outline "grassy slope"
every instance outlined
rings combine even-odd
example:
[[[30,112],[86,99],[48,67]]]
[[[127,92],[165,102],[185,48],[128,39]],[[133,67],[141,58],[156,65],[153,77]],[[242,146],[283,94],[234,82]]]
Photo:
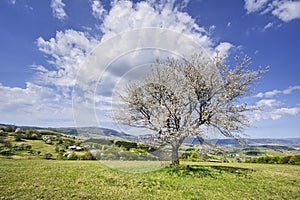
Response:
[[[206,166],[199,173],[197,177],[184,175],[173,173],[165,169],[153,172],[137,174],[123,172],[110,169],[96,161],[66,161],[44,160],[13,160],[0,158],[0,164],[0,199],[300,199],[300,166],[278,165],[240,164],[210,164],[200,163]],[[241,172],[238,168],[247,168],[255,170],[254,172],[250,171]]]

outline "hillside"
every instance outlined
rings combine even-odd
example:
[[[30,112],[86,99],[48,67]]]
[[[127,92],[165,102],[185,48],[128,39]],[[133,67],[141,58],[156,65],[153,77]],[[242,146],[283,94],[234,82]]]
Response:
[[[110,139],[108,138],[118,139],[133,140],[137,140],[137,137],[136,137],[132,135],[121,132],[111,129],[99,127],[48,127],[46,128],[34,126],[19,126],[7,124],[0,124],[0,128],[11,127],[17,128],[21,128],[25,130],[29,129],[33,129],[43,131],[51,131],[59,133],[63,133],[69,135],[78,136],[84,138],[105,138]]]
[[[85,139],[90,138],[105,138],[109,139],[109,138],[129,140],[132,141],[143,140],[147,137],[139,136],[139,137],[122,132],[117,131],[117,130],[99,127],[60,127],[56,128],[52,127],[46,128],[31,126],[18,126],[6,124],[0,124],[0,128],[3,127],[7,127],[11,126],[15,127],[19,127],[23,129],[34,129],[38,130],[51,131],[59,133],[63,133],[69,135],[77,136],[85,138]],[[279,139],[275,138],[257,138],[253,139],[251,138],[246,139],[248,146],[279,146],[277,147],[284,146],[300,146],[300,138],[283,138]],[[239,146],[239,143],[234,139],[212,139],[205,142],[218,146]],[[200,144],[198,140],[194,138],[187,138],[185,141],[186,144],[193,144],[197,145]],[[148,134],[144,136],[149,136]]]

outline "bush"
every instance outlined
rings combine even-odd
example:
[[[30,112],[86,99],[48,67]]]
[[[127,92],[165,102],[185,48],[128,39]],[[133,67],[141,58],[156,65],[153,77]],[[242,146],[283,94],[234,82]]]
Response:
[[[288,164],[296,165],[300,165],[300,155],[294,155],[296,156],[291,156],[288,162]]]
[[[57,155],[56,159],[58,160],[62,160],[66,157],[64,157],[64,153],[62,152],[58,152]]]
[[[4,147],[11,148],[12,148],[12,145],[10,141],[2,140],[0,140],[0,143],[2,143]]]
[[[49,152],[47,152],[44,154],[44,158],[47,159],[51,159],[53,155]]]
[[[0,147],[0,154],[3,155],[11,155],[12,154],[12,150],[10,148],[6,147],[2,147],[1,149]]]
[[[0,129],[0,136],[4,136],[4,137],[8,136],[8,133],[7,133]]]
[[[291,157],[292,156],[286,156],[282,158],[281,163],[282,164],[288,164]]]
[[[14,132],[16,128],[13,126],[8,126],[5,128],[5,132]]]
[[[287,156],[283,157],[275,156],[268,156],[256,158],[247,159],[245,162],[248,163],[257,163],[274,164],[287,164],[296,165],[300,165],[300,155],[295,155],[293,156]]]
[[[68,155],[68,160],[77,160],[78,158],[78,157],[75,152],[72,152],[72,153]]]
[[[280,164],[282,159],[282,158],[278,156],[273,156],[275,157],[271,157],[268,163],[271,164]]]
[[[139,145],[135,142],[123,141],[117,141],[116,140],[115,145],[119,147],[123,147],[127,149],[128,150],[132,148],[137,148],[138,146]]]
[[[26,142],[22,142],[15,145],[15,147],[16,150],[30,150],[32,146],[31,145],[31,144]]]
[[[201,160],[200,159],[200,157],[199,153],[198,153],[195,151],[189,151],[184,153],[180,156],[180,160],[181,159],[194,162],[197,161]]]
[[[200,158],[199,153],[198,153],[194,151],[192,151],[190,155],[189,160],[190,161],[194,162],[199,160]]]
[[[24,136],[25,135],[19,133],[15,135],[15,141],[22,141],[22,140]]]
[[[87,152],[82,156],[81,157],[82,160],[95,160],[91,152],[89,151]]]

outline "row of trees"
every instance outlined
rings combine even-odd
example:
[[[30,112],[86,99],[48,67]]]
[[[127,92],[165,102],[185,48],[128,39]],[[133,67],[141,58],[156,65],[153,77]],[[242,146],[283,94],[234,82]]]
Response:
[[[256,163],[273,164],[285,164],[300,165],[300,155],[296,155],[292,156],[287,156],[283,157],[275,156],[269,156],[254,158],[248,159],[244,162],[249,163]]]

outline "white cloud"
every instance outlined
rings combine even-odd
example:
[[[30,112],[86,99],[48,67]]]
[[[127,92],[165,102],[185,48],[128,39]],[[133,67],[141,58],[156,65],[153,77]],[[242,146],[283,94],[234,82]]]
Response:
[[[276,95],[281,94],[290,94],[295,91],[298,90],[300,90],[300,86],[291,86],[286,89],[282,90],[277,90],[277,89],[263,93],[261,92],[255,95],[255,97],[264,98],[262,97],[269,98],[270,98]]]
[[[50,5],[52,9],[53,15],[55,17],[61,20],[65,19],[67,16],[67,15],[64,9],[65,5],[62,1],[63,0],[52,0]]]
[[[272,12],[272,14],[276,16],[280,19],[285,22],[288,22],[295,19],[300,19],[300,1],[274,1],[273,4],[275,8]]]
[[[288,22],[295,19],[300,19],[300,2],[299,0],[295,1],[287,0],[271,0],[273,1],[267,0],[244,0],[245,2],[244,7],[247,11],[248,14],[258,12],[262,10],[264,10],[259,14],[265,15],[263,14],[271,13],[275,16],[279,18],[281,20],[285,22]]]
[[[291,86],[281,92],[284,94],[290,94],[294,91],[296,90],[300,90],[300,86]]]
[[[272,27],[274,25],[272,24],[274,23],[270,22],[264,26],[263,31],[264,31]]]
[[[66,99],[60,94],[55,90],[49,87],[45,87],[37,85],[33,83],[27,82],[25,89],[16,87],[13,88],[0,85],[0,94],[1,92],[0,107],[1,113],[6,113],[3,115],[1,115],[1,123],[14,123],[18,125],[31,125],[54,126],[70,126],[74,125],[72,117],[72,108],[70,99]]]
[[[300,108],[296,107],[294,108],[280,108],[275,111],[275,113],[280,114],[278,115],[282,115],[286,114],[295,116],[296,115],[300,112]]]
[[[220,52],[219,53],[219,55],[225,56],[229,54],[229,50],[234,46],[230,43],[226,42],[224,42],[220,43],[216,48],[216,51]]]
[[[295,116],[299,114],[300,112],[300,107],[296,106],[287,107],[284,103],[275,99],[263,99],[256,102],[256,106],[258,106],[261,110],[256,111],[250,114],[250,118],[252,122],[256,121],[272,119],[270,120],[277,120],[287,116]],[[274,90],[270,92],[265,93],[261,93],[260,97],[264,97],[269,98],[267,97],[273,96],[280,93],[283,94],[289,94],[293,91],[297,89],[300,89],[298,86],[293,86],[295,87],[290,87],[287,89],[281,91],[277,90]]]
[[[256,106],[263,107],[273,107],[277,105],[278,105],[282,104],[278,101],[274,99],[263,99],[261,100],[256,103],[258,105]]]
[[[103,35],[100,46],[94,50],[96,55],[106,55],[94,59],[93,56],[85,63],[86,69],[82,68],[77,79],[80,87],[75,89],[73,100],[74,98],[75,117],[78,118],[78,124],[87,124],[86,120],[94,117],[94,113],[91,107],[81,101],[95,101],[95,99],[101,99],[97,102],[101,107],[112,102],[106,102],[108,96],[112,94],[112,90],[116,87],[116,83],[121,79],[125,79],[128,77],[138,78],[142,75],[135,68],[140,65],[144,68],[143,73],[147,72],[146,68],[155,61],[158,56],[162,59],[168,56],[181,55],[187,56],[194,51],[187,50],[190,41],[199,45],[212,56],[216,46],[223,53],[227,53],[232,46],[229,42],[225,42],[218,45],[209,37],[209,33],[203,27],[199,26],[191,16],[181,10],[188,2],[179,5],[171,1],[162,1],[165,3],[159,3],[156,1],[145,1],[135,3],[131,1],[114,1],[111,5],[111,9],[103,14],[103,23],[99,26]],[[96,98],[94,92],[95,86],[99,91]],[[96,85],[99,78],[101,80],[101,84]],[[163,50],[170,50],[166,54]],[[106,117],[100,116],[101,120]],[[88,107],[84,109],[84,104]],[[189,38],[188,44],[186,38]],[[87,97],[84,99],[79,97]],[[122,60],[122,63],[117,61]]]
[[[258,12],[256,11],[262,10],[268,1],[269,0],[245,0],[244,8],[246,9],[248,14],[254,12]]]
[[[106,13],[106,11],[101,3],[101,1],[99,0],[93,0],[92,5],[92,12],[93,14],[96,19],[102,20],[104,16]]]
[[[269,107],[265,107],[264,109],[260,111],[256,111],[250,114],[250,119],[252,122],[264,120],[270,120],[268,119],[274,120],[278,120],[284,117],[291,116],[295,116],[299,114],[300,112],[300,107],[289,107],[291,108],[285,107],[279,108],[274,105],[270,105]]]
[[[191,16],[184,12],[179,11],[179,9],[172,1],[168,1],[164,4],[153,3],[149,2],[140,2],[135,4],[130,1],[117,1],[113,6],[109,12],[105,17],[101,29],[104,34],[102,41],[106,40],[120,33],[134,29],[141,28],[145,28],[156,27],[168,29],[176,32],[185,34],[193,38],[197,42],[202,45],[204,49],[211,49],[213,45],[213,41],[207,36],[207,33],[204,28],[199,26]]]
[[[99,19],[103,19],[103,23],[99,26],[103,36],[100,41],[86,33],[74,30],[57,31],[56,35],[47,39],[40,36],[36,41],[39,50],[44,53],[51,67],[39,65],[32,66],[36,71],[36,76],[33,83],[27,83],[26,89],[0,86],[1,94],[5,93],[5,101],[0,108],[1,112],[5,109],[10,109],[10,114],[3,120],[17,123],[28,124],[58,125],[62,121],[64,125],[72,123],[72,107],[75,108],[74,116],[80,115],[79,123],[75,118],[75,123],[79,125],[89,125],[84,122],[94,123],[93,118],[96,111],[102,115],[97,117],[104,121],[110,106],[112,93],[117,81],[125,77],[138,77],[147,70],[141,70],[153,62],[157,57],[164,58],[173,54],[187,55],[191,52],[190,43],[199,45],[211,55],[215,52],[216,47],[222,53],[227,53],[232,46],[229,42],[217,44],[209,37],[207,30],[197,24],[193,18],[185,12],[180,11],[190,2],[186,0],[178,4],[173,1],[151,1],[134,3],[130,1],[112,1],[110,10],[105,10],[99,0],[93,0],[91,6],[93,15]],[[99,42],[103,52],[92,64],[97,64],[84,70],[81,64],[86,61],[86,57],[93,49],[100,50],[95,48]],[[65,4],[60,0],[51,0],[51,6],[55,17],[62,19],[67,17],[64,10]],[[72,89],[80,81],[88,84],[81,88],[76,86],[72,95]],[[151,51],[137,49],[141,46],[153,47]],[[135,29],[136,35],[125,34]],[[113,63],[100,63],[110,59]],[[20,116],[14,121],[12,116]],[[97,94],[95,87],[100,88]],[[107,70],[102,75],[101,70]],[[159,28],[158,32],[152,28]],[[163,50],[154,48],[163,47]],[[164,52],[165,48],[170,51]],[[108,68],[101,68],[102,65]],[[114,46],[111,41],[115,41]]]
[[[48,55],[49,62],[57,68],[51,71],[41,66],[36,67],[36,69],[39,73],[37,80],[40,84],[41,83],[59,86],[72,86],[75,84],[77,72],[80,67],[80,63],[84,60],[86,55],[92,51],[99,42],[95,39],[90,37],[85,33],[73,30],[67,30],[63,32],[61,31],[57,31],[55,38],[51,38],[47,41],[40,37],[37,40],[37,45],[40,51]]]
[[[215,31],[216,27],[215,25],[211,25],[209,28],[209,32],[208,30],[209,35],[210,35]]]

